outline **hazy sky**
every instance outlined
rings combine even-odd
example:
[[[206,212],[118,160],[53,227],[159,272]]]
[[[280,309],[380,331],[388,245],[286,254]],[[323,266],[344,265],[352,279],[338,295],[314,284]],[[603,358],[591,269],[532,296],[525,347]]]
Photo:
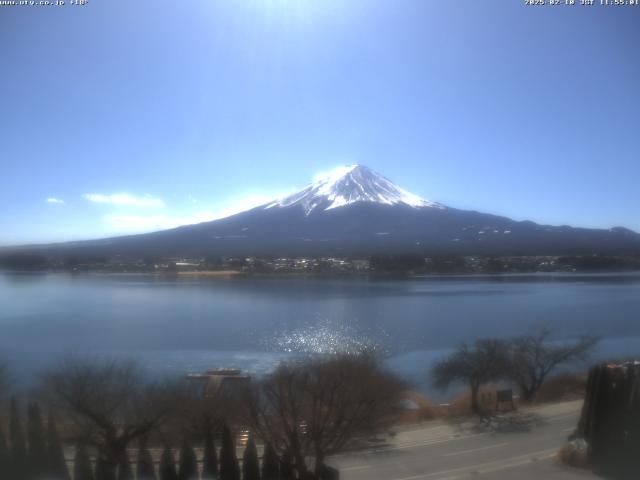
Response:
[[[1,83],[0,98],[0,244],[87,238],[156,229],[213,218],[308,183],[317,172],[352,163],[366,164],[412,192],[441,203],[547,223],[607,227],[620,225],[640,229],[640,7],[525,7],[523,1],[339,0],[229,0],[159,1],[91,0],[84,8],[67,3],[64,7],[0,6]]]

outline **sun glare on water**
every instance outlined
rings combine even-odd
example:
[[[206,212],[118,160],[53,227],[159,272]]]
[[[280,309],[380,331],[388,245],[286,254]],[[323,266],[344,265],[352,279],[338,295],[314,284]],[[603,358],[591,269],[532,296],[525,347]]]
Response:
[[[347,324],[343,322],[324,318],[317,318],[302,327],[294,330],[286,330],[276,334],[270,339],[264,342],[265,346],[272,351],[289,353],[331,355],[336,354],[355,354],[365,352],[375,352],[383,355],[387,350],[387,334],[380,330],[364,330],[355,325]]]

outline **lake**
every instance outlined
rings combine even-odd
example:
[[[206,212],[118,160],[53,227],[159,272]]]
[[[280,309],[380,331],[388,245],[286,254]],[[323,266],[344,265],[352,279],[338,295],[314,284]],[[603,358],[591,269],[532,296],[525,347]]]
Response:
[[[52,365],[59,357],[70,354],[135,357],[153,371],[175,373],[234,366],[258,375],[269,371],[283,359],[304,354],[319,354],[375,348],[386,356],[388,366],[431,395],[427,374],[430,364],[461,342],[484,336],[509,336],[532,331],[546,325],[552,328],[556,336],[565,340],[589,332],[603,337],[592,359],[640,354],[640,274],[558,274],[459,276],[435,276],[397,280],[361,278],[199,278],[117,274],[7,273],[0,273],[0,358],[9,365],[14,380],[25,386],[33,380],[36,373]]]

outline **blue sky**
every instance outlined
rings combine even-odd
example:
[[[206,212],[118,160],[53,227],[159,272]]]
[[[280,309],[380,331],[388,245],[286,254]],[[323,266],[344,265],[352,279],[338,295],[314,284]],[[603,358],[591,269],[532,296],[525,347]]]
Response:
[[[3,87],[0,91],[0,244],[92,238],[148,230],[217,217],[304,185],[317,173],[343,164],[364,163],[414,193],[442,203],[546,223],[604,227],[620,225],[640,231],[640,7],[525,7],[521,1],[234,0],[158,1],[91,0],[85,7],[0,7]]]

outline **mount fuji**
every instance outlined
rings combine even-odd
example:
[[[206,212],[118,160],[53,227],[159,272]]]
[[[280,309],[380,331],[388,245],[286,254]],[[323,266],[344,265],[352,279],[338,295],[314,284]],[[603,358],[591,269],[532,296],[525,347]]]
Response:
[[[626,228],[591,229],[543,225],[528,221],[515,221],[505,217],[453,208],[422,198],[403,189],[381,175],[362,165],[354,165],[340,168],[293,194],[223,219],[151,233],[98,240],[29,247],[30,252],[52,255],[119,255],[131,257],[163,256],[362,256],[385,253],[508,255],[616,254],[640,254],[640,235]]]

